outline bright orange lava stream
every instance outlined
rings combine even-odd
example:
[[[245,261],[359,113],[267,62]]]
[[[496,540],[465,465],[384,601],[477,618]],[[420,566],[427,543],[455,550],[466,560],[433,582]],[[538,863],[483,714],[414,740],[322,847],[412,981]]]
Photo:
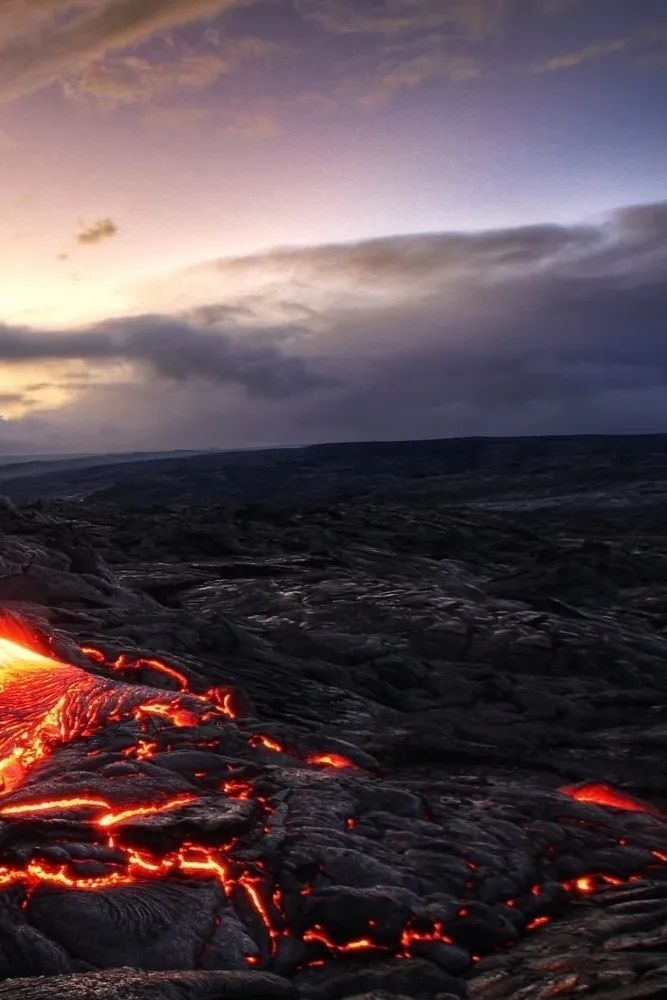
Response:
[[[49,755],[53,746],[83,734],[89,726],[95,713],[99,682],[79,668],[52,660],[1,636],[0,641],[0,716],[4,722],[0,739],[0,788],[2,792],[9,792],[21,784],[28,769]],[[79,710],[87,701],[90,708],[89,715]]]
[[[144,670],[163,674],[178,690],[161,690],[104,680],[75,666],[50,658],[6,635],[0,638],[0,718],[4,722],[0,737],[0,795],[15,791],[22,785],[30,769],[46,761],[58,745],[89,736],[115,722],[134,720],[143,735],[121,753],[143,760],[158,752],[158,743],[146,738],[151,722],[180,728],[194,726],[218,717],[236,719],[232,692],[213,687],[202,696],[191,692],[186,674],[152,658],[129,659],[125,654],[110,662],[101,651],[87,645],[81,650],[91,660],[121,675]],[[35,801],[11,801],[0,808],[0,817],[6,821],[39,823],[39,817],[78,810],[100,838],[122,855],[122,862],[109,863],[106,875],[80,876],[65,864],[53,864],[37,857],[19,865],[0,864],[0,886],[22,883],[26,891],[26,904],[38,885],[49,884],[90,891],[169,877],[215,878],[227,893],[242,890],[266,936],[272,953],[279,937],[288,933],[280,891],[256,862],[252,870],[232,860],[233,843],[212,847],[187,842],[160,856],[129,845],[126,824],[143,817],[184,809],[205,798],[195,793],[185,793],[154,801],[117,805],[102,796],[90,795],[54,797]],[[319,923],[302,933],[302,941],[315,949],[310,965],[320,965],[324,954],[333,957],[347,953],[391,951],[375,941],[372,922],[365,935],[343,943],[333,941]],[[654,808],[600,783],[563,787],[560,792],[577,800],[613,808],[662,815]],[[442,924],[435,922],[429,927],[405,926],[393,954],[407,958],[419,942],[455,943]],[[623,880],[606,873],[591,873],[561,884],[565,893],[584,896],[605,887],[638,880],[639,874]],[[267,800],[254,793],[252,784],[236,780],[222,781],[218,789],[231,799],[255,801],[263,811],[265,824],[272,809]],[[306,764],[336,769],[353,768],[352,762],[337,753],[324,752],[306,757]],[[282,754],[290,754],[277,740],[255,733],[248,738],[249,746]],[[527,932],[549,924],[551,917],[542,913],[526,923]],[[473,890],[477,864],[467,861],[471,874],[467,889]],[[651,854],[657,863],[667,863],[667,854],[655,849]],[[249,954],[245,961],[252,967],[261,963],[257,955]],[[357,824],[351,816],[344,825],[351,833]],[[459,920],[469,916],[468,906],[460,906]],[[300,894],[309,895],[314,887],[304,884]],[[539,898],[541,890],[538,884],[529,891]],[[517,900],[506,900],[507,906],[516,906]]]

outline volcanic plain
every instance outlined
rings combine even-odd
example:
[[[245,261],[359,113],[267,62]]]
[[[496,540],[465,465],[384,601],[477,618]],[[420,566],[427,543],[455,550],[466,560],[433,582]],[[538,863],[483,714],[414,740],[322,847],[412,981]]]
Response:
[[[0,1000],[208,1000],[452,998],[537,1000],[571,996],[618,1000],[667,997],[667,703],[667,436],[382,443],[160,458],[74,468],[41,466],[3,476],[0,537]]]

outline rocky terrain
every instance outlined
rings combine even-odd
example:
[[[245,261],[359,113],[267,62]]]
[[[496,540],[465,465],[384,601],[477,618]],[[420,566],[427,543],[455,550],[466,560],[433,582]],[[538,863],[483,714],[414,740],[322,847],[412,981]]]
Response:
[[[1,491],[20,503],[40,499],[90,499],[127,505],[169,504],[200,505],[259,503],[274,506],[308,506],[364,496],[380,496],[389,493],[417,496],[435,492],[438,502],[504,504],[511,500],[528,507],[585,495],[596,501],[643,503],[662,498],[667,474],[667,435],[595,436],[532,438],[477,438],[319,445],[299,448],[207,453],[185,458],[172,455],[123,461],[124,456],[22,464],[0,467]]]
[[[13,496],[0,508],[0,780],[0,998],[104,1000],[423,998],[492,1000],[587,996],[608,1000],[667,997],[667,791],[665,783],[667,623],[667,437],[403,443],[189,458],[41,478],[45,498],[25,478],[2,485]]]

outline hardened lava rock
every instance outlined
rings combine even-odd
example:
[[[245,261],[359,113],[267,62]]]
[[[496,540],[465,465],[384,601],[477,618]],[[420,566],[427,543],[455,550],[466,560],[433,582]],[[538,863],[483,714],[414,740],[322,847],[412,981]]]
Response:
[[[578,575],[570,570],[579,548],[575,515],[455,511],[403,502],[362,501],[299,512],[240,511],[235,519],[194,508],[182,533],[183,511],[126,511],[92,503],[10,511],[0,543],[5,598],[18,576],[27,578],[8,611],[0,636],[0,978],[0,997],[120,997],[297,996],[314,1000],[354,997],[444,997],[659,996],[665,982],[667,831],[660,749],[664,740],[664,640],[658,579],[665,549],[654,519],[628,531],[611,515],[594,528],[614,541]],[[215,554],[217,524],[236,534],[234,554]],[[651,551],[650,572],[639,573],[643,548]],[[548,554],[532,554],[538,535]]]

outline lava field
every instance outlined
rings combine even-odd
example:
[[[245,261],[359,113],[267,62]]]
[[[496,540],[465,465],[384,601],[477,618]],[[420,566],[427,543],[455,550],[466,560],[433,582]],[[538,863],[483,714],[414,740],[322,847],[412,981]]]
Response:
[[[43,997],[106,1000],[254,998],[472,998],[490,1000],[585,996],[617,1000],[667,997],[667,802],[663,756],[667,735],[667,535],[662,502],[619,506],[596,499],[514,507],[456,506],[422,490],[401,495],[338,500],[316,506],[131,506],[97,500],[40,502],[0,509],[0,1000]]]

